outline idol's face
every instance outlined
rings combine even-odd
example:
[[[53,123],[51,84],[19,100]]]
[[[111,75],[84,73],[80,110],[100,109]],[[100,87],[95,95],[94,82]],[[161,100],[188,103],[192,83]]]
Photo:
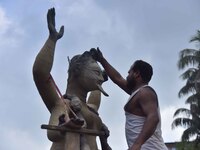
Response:
[[[100,67],[97,62],[92,59],[91,60],[87,65],[81,72],[80,78],[82,86],[83,87],[88,91],[99,90],[105,95],[107,95],[107,93],[105,92],[101,86],[104,81],[103,74],[103,73]]]

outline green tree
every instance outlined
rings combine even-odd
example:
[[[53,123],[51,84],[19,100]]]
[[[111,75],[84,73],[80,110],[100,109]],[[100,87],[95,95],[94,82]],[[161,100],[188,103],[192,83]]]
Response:
[[[182,96],[187,96],[187,98],[185,102],[185,103],[190,105],[189,109],[185,108],[180,108],[175,111],[174,115],[174,119],[172,123],[172,129],[173,129],[180,126],[185,128],[181,138],[182,142],[188,142],[190,141],[195,144],[193,144],[195,149],[197,148],[200,142],[200,81],[200,48],[200,30],[198,30],[196,35],[191,38],[190,42],[195,42],[199,45],[197,45],[198,49],[183,49],[180,53],[178,64],[178,67],[180,70],[187,69],[181,76],[182,80],[186,80],[186,84],[181,88],[178,94],[179,98],[184,97]],[[195,139],[196,140],[191,140],[191,139]]]

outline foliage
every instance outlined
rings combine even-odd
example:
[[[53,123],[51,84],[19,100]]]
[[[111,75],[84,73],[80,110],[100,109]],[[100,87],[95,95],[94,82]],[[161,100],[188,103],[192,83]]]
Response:
[[[182,142],[183,142],[182,145],[186,146],[188,150],[191,148],[191,150],[196,150],[196,147],[199,146],[200,140],[200,87],[200,82],[199,84],[200,76],[200,49],[185,49],[181,51],[180,52],[178,64],[178,67],[180,70],[187,69],[181,76],[182,80],[186,80],[186,84],[181,88],[178,94],[179,97],[188,96],[186,100],[185,99],[185,103],[190,105],[190,109],[184,108],[180,108],[175,111],[174,115],[174,119],[172,123],[172,129],[173,129],[180,126],[185,128],[181,138]],[[197,42],[197,43],[200,48],[200,31],[198,30],[196,35],[191,38],[190,42]],[[185,150],[185,148],[180,148],[180,150]],[[186,142],[190,142],[188,147],[188,143],[184,143]]]
[[[191,143],[185,142],[180,142],[176,143],[176,149],[179,150],[199,150],[200,148],[200,144],[196,145],[194,143],[190,142]]]

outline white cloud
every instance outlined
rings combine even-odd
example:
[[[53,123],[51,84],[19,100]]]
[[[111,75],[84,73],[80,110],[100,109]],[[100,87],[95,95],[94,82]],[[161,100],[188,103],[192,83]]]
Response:
[[[7,15],[5,10],[0,6],[0,42],[1,40],[0,45],[1,52],[0,55],[3,51],[7,53],[11,50],[8,50],[10,47],[13,51],[19,44],[20,46],[20,42],[25,36],[25,31],[20,27],[19,22],[15,21],[17,20],[12,20],[15,18],[9,18]]]
[[[0,35],[4,34],[8,28],[11,23],[11,21],[7,18],[4,10],[2,10],[4,9],[0,7]]]
[[[162,110],[161,110],[162,126],[162,134],[165,142],[172,142],[179,141],[181,140],[181,136],[184,130],[184,128],[178,127],[172,130],[171,125],[174,119],[173,116],[174,112],[179,108],[181,108],[186,107],[182,105],[178,105],[176,106],[169,106]]]
[[[29,148],[27,149],[32,150],[49,150],[50,146],[51,145],[44,140],[42,143],[42,141],[38,141],[36,137],[35,139],[31,134],[31,133],[24,131],[26,130],[15,129],[17,128],[12,128],[2,127],[2,125],[0,129],[1,135],[3,138],[4,136],[3,143],[1,140],[0,147],[1,149],[12,150],[21,150]]]

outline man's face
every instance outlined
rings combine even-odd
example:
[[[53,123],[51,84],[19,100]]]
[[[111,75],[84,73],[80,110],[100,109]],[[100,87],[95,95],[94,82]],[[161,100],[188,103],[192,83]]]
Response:
[[[138,76],[138,71],[134,71],[133,66],[134,68],[134,64],[133,64],[130,69],[129,68],[127,79],[126,77],[127,82],[127,86],[129,89],[133,89],[135,87],[137,78]]]

